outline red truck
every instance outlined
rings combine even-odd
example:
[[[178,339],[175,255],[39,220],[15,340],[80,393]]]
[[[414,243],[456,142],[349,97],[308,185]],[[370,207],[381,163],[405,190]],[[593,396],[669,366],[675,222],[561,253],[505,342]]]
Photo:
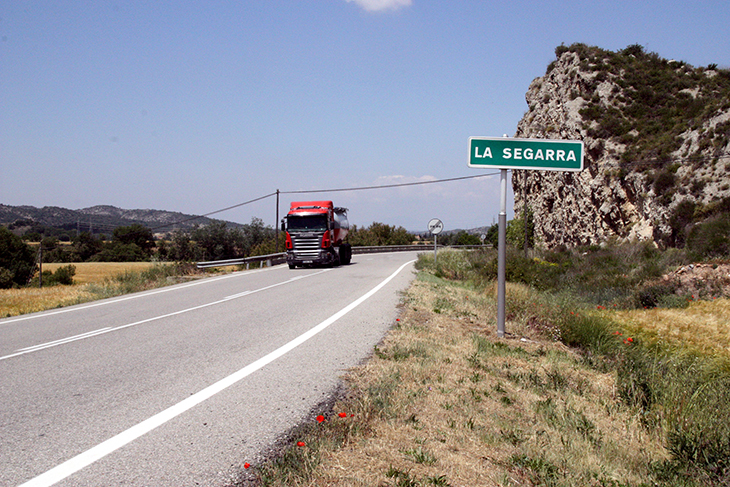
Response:
[[[287,263],[291,269],[301,266],[320,264],[327,265],[346,265],[350,263],[352,255],[351,245],[346,241],[349,228],[346,208],[334,207],[332,201],[300,201],[291,203],[289,212],[282,221],[281,230],[286,233],[286,243]]]

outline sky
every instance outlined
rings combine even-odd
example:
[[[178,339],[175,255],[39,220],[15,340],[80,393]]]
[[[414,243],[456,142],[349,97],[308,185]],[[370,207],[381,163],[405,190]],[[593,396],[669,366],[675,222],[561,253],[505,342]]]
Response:
[[[730,3],[726,0],[685,2],[633,1],[320,0],[150,1],[128,0],[3,0],[0,4],[0,204],[83,208],[105,204],[127,209],[159,209],[201,215],[236,206],[213,217],[246,224],[255,216],[271,226],[277,224],[276,198],[271,196],[243,206],[239,204],[281,191],[279,219],[291,201],[328,199],[348,208],[350,222],[362,227],[378,222],[424,232],[430,218],[441,218],[446,230],[475,228],[496,223],[500,209],[500,177],[494,170],[468,167],[468,140],[470,136],[511,137],[527,108],[524,96],[532,80],[544,74],[558,45],[579,42],[615,51],[637,43],[667,59],[682,60],[694,66],[730,67]],[[331,190],[470,177],[485,177],[423,185],[369,190],[286,194],[293,191]],[[508,218],[512,218],[512,193],[508,183]]]

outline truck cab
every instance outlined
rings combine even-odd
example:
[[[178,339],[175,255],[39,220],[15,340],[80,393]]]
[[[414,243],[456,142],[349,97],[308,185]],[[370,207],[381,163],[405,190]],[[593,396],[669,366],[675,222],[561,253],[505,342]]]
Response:
[[[346,241],[349,228],[346,208],[334,207],[332,201],[307,201],[303,202],[292,202],[289,212],[282,221],[282,231],[286,232],[286,240],[287,262],[291,269],[300,266],[349,264],[351,260],[351,246]]]

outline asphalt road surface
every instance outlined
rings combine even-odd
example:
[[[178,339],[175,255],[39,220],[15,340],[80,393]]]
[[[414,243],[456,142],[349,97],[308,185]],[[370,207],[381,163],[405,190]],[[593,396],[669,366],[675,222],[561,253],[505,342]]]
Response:
[[[242,472],[245,461],[255,465],[276,439],[316,411],[316,406],[332,396],[346,370],[364,360],[396,320],[399,294],[412,280],[414,253],[355,255],[352,265],[328,269],[289,269],[283,266],[226,275],[127,296],[42,313],[0,320],[0,485],[58,486],[158,486],[225,485]]]

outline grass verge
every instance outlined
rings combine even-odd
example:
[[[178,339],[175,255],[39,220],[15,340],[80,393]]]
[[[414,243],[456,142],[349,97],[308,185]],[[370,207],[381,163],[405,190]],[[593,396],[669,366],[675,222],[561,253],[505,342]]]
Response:
[[[625,317],[621,312],[584,304],[578,297],[540,292],[523,285],[508,285],[508,339],[496,338],[496,297],[491,284],[478,278],[478,270],[464,255],[439,258],[440,268],[426,266],[404,296],[402,316],[369,361],[347,374],[347,392],[333,407],[313,412],[323,420],[310,422],[291,432],[278,457],[244,472],[238,485],[303,486],[551,485],[641,486],[656,485],[700,486],[728,484],[730,449],[730,371],[726,357],[701,353],[700,348],[645,332],[639,325],[624,325]],[[711,327],[703,317],[725,312],[714,307],[710,313],[695,315],[696,328]],[[726,306],[726,300],[717,300],[715,306]]]

